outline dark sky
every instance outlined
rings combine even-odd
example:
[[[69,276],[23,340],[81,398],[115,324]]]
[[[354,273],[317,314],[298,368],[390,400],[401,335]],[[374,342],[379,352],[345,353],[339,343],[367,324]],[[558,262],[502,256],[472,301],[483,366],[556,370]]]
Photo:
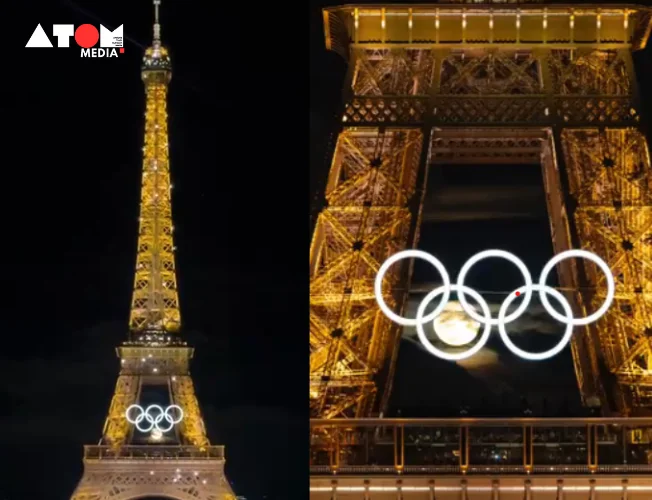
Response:
[[[444,263],[453,281],[465,262],[477,252],[496,248],[509,251],[523,260],[536,283],[540,271],[553,254],[540,166],[535,165],[433,165],[429,174],[423,224],[419,248],[437,256]],[[395,413],[400,409],[405,416],[444,416],[457,414],[461,407],[470,407],[467,411],[485,416],[513,415],[521,413],[524,397],[531,410],[540,413],[545,409],[547,413],[577,412],[581,409],[569,347],[549,360],[535,362],[522,360],[505,349],[495,328],[485,348],[466,362],[456,363],[435,358],[414,342],[408,342],[409,336],[402,342],[390,412]],[[564,330],[541,307],[535,293],[531,304],[519,319],[507,328],[517,346],[532,352],[540,352],[553,348]],[[523,285],[523,279],[512,263],[500,259],[490,259],[476,264],[468,276],[467,285],[484,292],[483,297],[490,306],[494,317],[507,292]],[[413,290],[439,281],[439,276],[420,260],[415,266]],[[423,297],[424,293],[415,293],[411,298],[415,308]]]
[[[98,443],[119,368],[114,349],[126,336],[135,258],[143,133],[144,93],[139,70],[143,49],[150,42],[153,12],[150,0],[33,1],[20,2],[21,12],[3,12],[12,29],[6,33],[0,111],[3,131],[2,188],[5,305],[0,352],[0,447],[5,458],[0,475],[0,497],[9,500],[68,500],[82,472],[82,445]],[[306,498],[307,404],[305,338],[308,289],[305,259],[308,237],[306,219],[308,172],[306,119],[308,90],[305,18],[298,11],[283,14],[287,29],[272,11],[249,17],[241,5],[212,2],[162,0],[162,36],[171,53],[173,68],[168,107],[178,279],[185,336],[197,349],[191,369],[211,442],[226,445],[228,475],[236,492],[250,500],[282,500]],[[112,28],[124,23],[126,51],[119,59],[80,59],[78,49],[24,49],[38,22],[51,34],[52,23],[103,24]]]

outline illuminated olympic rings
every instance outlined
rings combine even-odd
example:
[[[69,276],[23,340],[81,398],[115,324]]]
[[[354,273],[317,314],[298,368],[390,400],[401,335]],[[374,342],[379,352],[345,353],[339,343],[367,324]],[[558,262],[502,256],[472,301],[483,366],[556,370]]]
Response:
[[[463,265],[455,284],[451,283],[450,278],[443,264],[434,256],[419,250],[407,250],[393,255],[384,262],[376,276],[374,289],[376,300],[380,308],[387,317],[399,325],[416,327],[418,336],[424,347],[432,354],[443,359],[454,361],[469,358],[480,350],[488,340],[492,326],[497,326],[500,337],[511,352],[524,359],[533,360],[544,360],[557,354],[569,343],[574,326],[586,325],[596,321],[605,314],[613,301],[615,293],[615,282],[611,271],[605,262],[598,256],[588,251],[574,249],[557,254],[543,268],[538,284],[534,284],[530,274],[524,263],[517,257],[509,252],[501,250],[488,250],[480,252],[472,257]],[[563,295],[553,288],[546,285],[548,276],[556,264],[571,257],[583,258],[595,263],[606,276],[607,292],[605,300],[601,307],[592,314],[584,318],[574,318],[571,307]],[[420,304],[415,319],[404,318],[396,314],[387,306],[382,295],[383,278],[392,265],[406,258],[415,258],[425,260],[434,266],[441,275],[443,284],[427,294]],[[518,348],[509,338],[505,329],[505,325],[517,319],[524,311],[530,303],[533,291],[538,291],[542,305],[553,318],[566,325],[564,335],[557,345],[547,351],[539,353],[531,353]],[[429,341],[423,328],[426,323],[433,321],[444,309],[449,300],[452,291],[457,292],[459,302],[464,311],[472,318],[484,326],[480,339],[477,343],[467,350],[459,353],[448,353],[437,348]],[[490,257],[507,259],[518,268],[524,277],[525,285],[510,293],[500,307],[497,319],[492,317],[487,303],[478,292],[464,285],[464,281],[471,267],[478,262]],[[550,305],[547,294],[552,295],[561,305],[565,314],[559,313]],[[441,294],[441,301],[432,312],[426,315],[425,311],[431,301]],[[522,303],[508,316],[507,311],[513,300],[522,295]],[[482,314],[479,314],[467,301],[467,293],[479,304]]]
[[[174,425],[180,423],[184,416],[182,408],[177,405],[171,405],[164,409],[159,405],[153,404],[144,409],[141,405],[133,404],[126,409],[125,416],[128,422],[135,425],[139,431],[145,433],[156,430],[162,433],[170,431]],[[161,427],[159,424],[164,421],[170,425]],[[144,422],[149,425],[141,425]]]

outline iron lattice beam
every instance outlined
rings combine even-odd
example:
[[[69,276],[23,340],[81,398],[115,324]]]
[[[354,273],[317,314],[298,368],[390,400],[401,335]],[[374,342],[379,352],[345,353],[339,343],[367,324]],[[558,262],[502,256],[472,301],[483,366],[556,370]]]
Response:
[[[347,33],[348,42],[327,37],[327,47],[346,52],[350,62],[342,124],[326,190],[327,208],[319,215],[311,248],[310,384],[312,415],[324,418],[366,416],[375,410],[373,396],[380,391],[386,400],[396,355],[396,328],[378,311],[373,295],[373,280],[380,263],[391,254],[416,245],[421,208],[419,204],[428,165],[487,162],[541,163],[548,192],[553,241],[556,252],[579,246],[599,254],[617,274],[617,302],[599,324],[577,334],[572,347],[579,388],[585,402],[598,398],[607,411],[628,415],[652,410],[651,315],[647,302],[648,230],[650,163],[648,147],[641,132],[631,54],[642,42],[650,20],[646,9],[633,6],[614,7],[610,12],[586,5],[581,13],[564,6],[556,17],[538,7],[523,6],[523,18],[509,6],[500,22],[486,6],[477,6],[467,18],[453,11],[426,28],[422,20],[452,6],[358,7],[325,10],[327,36]],[[576,288],[572,301],[579,310],[593,308],[605,293],[604,282],[590,266],[563,265],[559,269],[564,285]],[[398,264],[386,281],[386,301],[401,311],[410,274]],[[492,29],[514,30],[535,20],[542,40],[525,43],[522,37],[500,39]],[[441,45],[459,29],[467,29],[458,42]],[[490,26],[487,43],[470,38]],[[416,39],[416,31],[431,33],[433,40]],[[567,39],[555,38],[555,33],[568,33]],[[606,378],[600,366],[606,366],[610,376]],[[405,146],[413,137],[411,153]]]
[[[135,277],[130,319],[130,329],[135,332],[144,331],[175,332],[179,330],[181,323],[175,266],[171,201],[171,185],[168,146],[167,115],[167,87],[170,76],[169,63],[166,48],[160,47],[145,54],[152,62],[143,69],[143,79],[145,83],[146,99],[144,155],[141,194],[139,234]],[[154,51],[158,50],[157,57],[153,57]]]

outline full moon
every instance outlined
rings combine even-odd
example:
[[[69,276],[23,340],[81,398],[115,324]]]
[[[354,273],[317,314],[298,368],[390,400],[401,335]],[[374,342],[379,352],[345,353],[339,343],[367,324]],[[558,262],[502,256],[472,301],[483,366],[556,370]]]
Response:
[[[449,303],[446,307],[433,321],[434,331],[438,338],[444,343],[453,347],[457,347],[467,345],[477,337],[479,329],[481,325],[466,314],[459,302],[454,301]]]

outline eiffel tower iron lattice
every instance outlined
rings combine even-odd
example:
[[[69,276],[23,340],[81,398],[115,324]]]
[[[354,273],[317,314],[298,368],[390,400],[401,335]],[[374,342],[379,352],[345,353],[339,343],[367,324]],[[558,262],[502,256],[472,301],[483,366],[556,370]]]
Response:
[[[153,45],[145,51],[142,70],[146,93],[145,137],[137,260],[130,320],[130,338],[117,349],[121,368],[99,445],[84,446],[84,472],[71,500],[126,500],[151,496],[159,496],[179,500],[235,500],[234,495],[224,473],[224,447],[209,444],[189,370],[193,349],[179,339],[180,317],[176,284],[170,196],[171,188],[169,166],[166,104],[167,88],[172,73],[167,49],[161,45],[158,12],[160,0],[154,0],[155,16]],[[183,418],[167,432],[144,432],[128,421],[126,411],[133,403],[146,407],[154,403],[164,406],[175,404],[181,408]]]
[[[444,163],[541,165],[555,253],[576,247],[592,251],[608,263],[616,279],[616,300],[608,313],[597,324],[575,331],[571,347],[579,389],[585,404],[598,402],[608,415],[645,415],[652,412],[652,279],[652,171],[648,146],[639,120],[637,91],[631,52],[644,48],[652,30],[652,9],[641,6],[596,2],[579,6],[534,0],[453,0],[429,5],[351,5],[323,10],[326,46],[348,60],[349,69],[345,88],[341,130],[335,146],[322,209],[316,220],[310,252],[310,415],[320,418],[362,418],[383,412],[390,393],[400,332],[380,311],[374,299],[373,284],[381,263],[392,254],[417,245],[428,169]],[[603,300],[606,282],[591,266],[569,263],[558,266],[561,287],[577,290],[570,298],[576,310],[594,310]],[[386,275],[383,291],[386,302],[398,312],[403,308],[411,274],[411,264],[396,265]]]

